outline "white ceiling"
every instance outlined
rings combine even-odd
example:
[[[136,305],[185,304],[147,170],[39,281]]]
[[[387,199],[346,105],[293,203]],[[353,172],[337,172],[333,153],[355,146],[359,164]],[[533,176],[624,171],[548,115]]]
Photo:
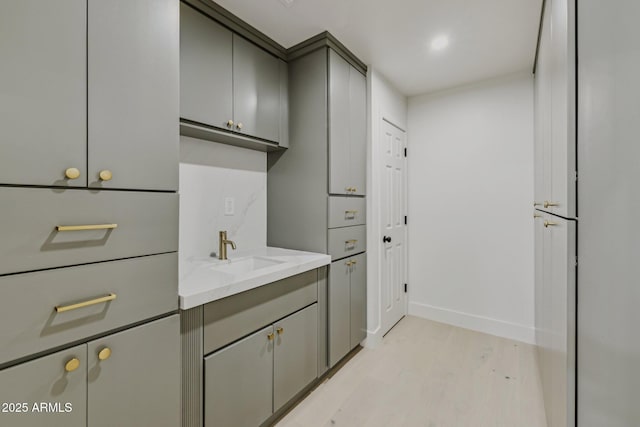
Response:
[[[527,69],[531,69],[533,65],[542,0],[294,0],[290,7],[283,6],[289,0],[214,0],[219,4],[287,48],[327,29],[361,59],[385,76],[402,92],[408,96],[430,92]],[[450,46],[440,52],[432,52],[429,47],[430,41],[440,34],[449,35]]]

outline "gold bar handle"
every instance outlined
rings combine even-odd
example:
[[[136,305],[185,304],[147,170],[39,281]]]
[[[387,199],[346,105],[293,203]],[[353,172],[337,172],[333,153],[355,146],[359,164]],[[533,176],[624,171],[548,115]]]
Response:
[[[65,312],[94,305],[111,301],[115,300],[118,295],[111,293],[108,295],[90,300],[74,304],[63,306],[56,306],[55,309],[56,312],[59,313]]]
[[[95,230],[114,229],[118,227],[118,224],[96,224],[94,225],[86,225],[64,226],[57,226],[55,230],[63,232],[66,231],[76,231]]]
[[[545,207],[543,208],[555,207],[559,206],[559,203],[555,202],[553,202],[545,201],[543,205]]]
[[[356,210],[346,210],[345,213],[347,215],[355,215],[359,212]]]
[[[348,245],[354,245],[356,244],[358,240],[356,239],[353,239],[345,241],[345,244]]]
[[[345,265],[350,267],[351,265],[352,267],[353,263],[352,261],[349,261],[345,263]]]
[[[547,229],[549,226],[556,226],[557,224],[557,223],[549,221],[545,221],[544,224],[544,225]]]
[[[540,218],[543,216],[539,214],[534,214],[533,217],[536,218]]]

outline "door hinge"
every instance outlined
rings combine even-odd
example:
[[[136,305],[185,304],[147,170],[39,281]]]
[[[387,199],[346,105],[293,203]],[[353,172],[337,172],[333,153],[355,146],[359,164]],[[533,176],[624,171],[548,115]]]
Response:
[[[404,151],[404,157],[407,157],[407,149],[405,146]]]
[[[404,224],[407,225],[407,217],[405,214],[404,219]]]
[[[408,286],[406,282],[404,285],[404,292],[407,293],[407,288]]]

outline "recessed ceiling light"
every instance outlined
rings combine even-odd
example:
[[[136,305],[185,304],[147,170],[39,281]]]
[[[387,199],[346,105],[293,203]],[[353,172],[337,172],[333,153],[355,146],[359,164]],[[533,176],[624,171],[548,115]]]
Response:
[[[445,49],[449,44],[449,39],[446,35],[442,35],[436,37],[432,40],[430,45],[431,49],[435,51],[439,51]]]
[[[288,8],[292,6],[295,0],[280,0],[280,1],[284,6]]]

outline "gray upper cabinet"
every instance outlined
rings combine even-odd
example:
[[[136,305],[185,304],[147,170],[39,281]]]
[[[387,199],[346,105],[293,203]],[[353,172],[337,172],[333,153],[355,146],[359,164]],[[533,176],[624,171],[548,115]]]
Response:
[[[87,427],[109,427],[113,426],[128,427],[148,426],[169,427],[179,426],[181,413],[180,394],[180,320],[178,314],[88,343],[88,422]]]
[[[27,407],[19,406],[17,412],[15,407],[10,411],[0,410],[0,425],[16,427],[85,427],[87,416],[86,397],[87,381],[87,364],[86,345],[81,345],[0,371],[0,401],[7,405],[18,405],[25,403]],[[65,413],[35,412],[32,406],[42,403],[60,404],[60,410]]]
[[[287,146],[288,132],[288,119],[287,70],[286,63],[242,37],[229,30],[209,17],[185,4],[181,4],[181,19],[180,64],[181,74],[180,117],[185,120],[246,136],[278,143],[282,146]],[[220,142],[229,141],[224,137]]]
[[[366,136],[366,77],[357,70],[333,50],[329,50],[329,194],[338,194],[361,195],[365,194]]]
[[[89,187],[177,191],[178,145],[179,68],[178,45],[178,0],[123,0],[109,1],[63,0],[54,2],[26,1],[0,2],[0,136],[2,143],[0,162],[0,184]]]
[[[180,117],[188,120],[221,128],[231,128],[229,123],[233,118],[233,38],[232,32],[203,14],[181,2],[180,7]]]
[[[1,1],[0,4],[0,164],[0,184],[86,186],[86,132],[87,122],[86,99],[87,84],[86,61],[86,0],[61,0],[53,2],[44,2],[37,0]],[[66,168],[78,168],[81,177],[73,180],[65,180]]]
[[[234,76],[233,81],[235,130],[241,133],[273,141],[279,141],[280,125],[280,73],[279,60],[238,35],[233,34],[233,62]]]
[[[176,191],[178,186],[179,52],[179,0],[88,0],[88,185],[92,187]]]

